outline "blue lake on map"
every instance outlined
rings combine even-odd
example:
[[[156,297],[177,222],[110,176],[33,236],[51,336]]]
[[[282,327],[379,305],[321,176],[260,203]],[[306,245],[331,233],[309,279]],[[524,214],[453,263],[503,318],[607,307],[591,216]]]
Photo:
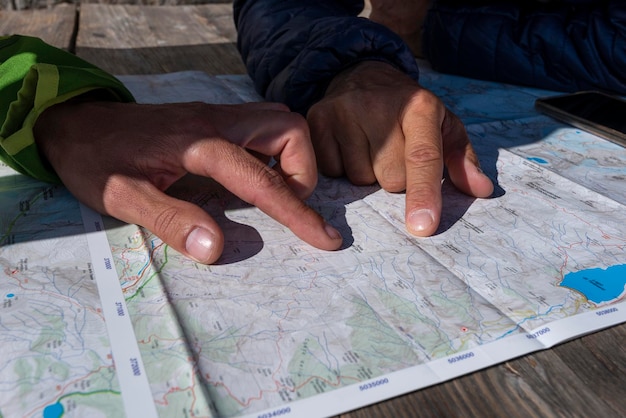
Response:
[[[43,417],[46,418],[59,418],[63,415],[64,411],[64,406],[60,403],[56,403],[48,406],[44,409],[43,413]]]
[[[606,303],[615,300],[623,294],[626,286],[626,264],[610,266],[606,269],[596,268],[583,270],[566,274],[560,286],[567,287],[578,291],[587,297],[588,300],[596,304]]]

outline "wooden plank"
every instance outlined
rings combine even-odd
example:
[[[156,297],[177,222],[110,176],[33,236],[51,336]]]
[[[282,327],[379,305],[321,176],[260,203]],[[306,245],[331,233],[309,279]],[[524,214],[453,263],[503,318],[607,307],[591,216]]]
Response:
[[[597,416],[613,416],[626,417],[626,324],[622,324],[556,347],[552,350],[571,368],[576,377],[585,383],[587,395],[592,395],[597,399],[603,401],[609,409],[603,413],[600,409],[593,414]],[[574,406],[586,402],[580,397]],[[570,384],[564,379],[560,379],[565,386]],[[574,411],[582,411],[582,409],[574,409]]]
[[[359,418],[382,417],[411,418],[417,416],[422,418],[469,417],[499,417],[516,418],[539,417],[588,416],[626,417],[626,324],[622,324],[560,345],[551,349],[535,353],[427,388],[361,409],[340,415],[339,418]]]
[[[385,416],[406,418],[418,415],[422,417],[454,417],[463,416],[500,417],[605,416],[626,416],[626,326],[624,324],[558,346],[552,349],[536,353],[431,387],[340,416],[346,418]],[[115,74],[143,74],[190,70],[202,70],[210,74],[243,73],[244,69],[234,44],[236,37],[230,4],[168,7],[148,6],[114,6],[85,4],[81,6],[81,26],[78,34],[77,54]],[[47,22],[31,22],[24,14],[18,22],[16,17],[5,18],[7,12],[0,12],[0,33],[12,20],[14,28],[27,28],[32,25],[33,30],[55,33]]]
[[[149,74],[193,70],[200,70],[212,74],[245,74],[245,68],[235,45],[236,33],[233,21],[231,4],[212,4],[196,6],[147,6],[86,4],[81,6],[81,19],[76,45],[77,55],[114,74]]]
[[[73,37],[76,19],[76,6],[68,4],[60,4],[50,9],[27,10],[21,11],[0,11],[0,35],[5,35],[18,34],[38,37],[50,44],[69,51],[73,51]]]

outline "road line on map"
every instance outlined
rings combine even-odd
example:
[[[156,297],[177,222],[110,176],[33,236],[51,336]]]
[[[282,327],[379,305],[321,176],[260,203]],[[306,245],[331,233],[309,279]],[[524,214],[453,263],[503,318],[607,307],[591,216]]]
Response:
[[[128,418],[140,416],[144,418],[158,417],[156,408],[139,349],[137,340],[127,308],[114,263],[107,236],[103,226],[102,217],[97,213],[81,204],[81,211],[93,267],[111,345],[111,349],[120,386],[126,414]]]

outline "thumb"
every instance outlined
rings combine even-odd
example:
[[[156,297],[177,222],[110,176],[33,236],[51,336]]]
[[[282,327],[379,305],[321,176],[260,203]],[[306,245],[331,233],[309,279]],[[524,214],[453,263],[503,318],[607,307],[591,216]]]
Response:
[[[195,204],[174,198],[165,194],[148,182],[132,181],[118,184],[113,197],[106,206],[104,212],[125,222],[140,225],[148,229],[171,247],[186,256],[198,262],[205,264],[211,264],[218,260],[222,253],[224,244],[224,236],[217,223],[205,211]]]

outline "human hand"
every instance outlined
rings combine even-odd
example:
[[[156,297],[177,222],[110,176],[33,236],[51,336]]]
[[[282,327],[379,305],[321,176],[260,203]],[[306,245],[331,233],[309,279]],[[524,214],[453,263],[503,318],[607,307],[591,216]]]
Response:
[[[48,109],[38,118],[34,131],[37,144],[65,185],[81,202],[100,212],[127,222],[144,226],[182,254],[203,263],[214,263],[223,252],[224,236],[217,223],[201,207],[169,196],[163,192],[187,173],[210,177],[245,201],[256,206],[267,214],[292,230],[299,237],[319,249],[334,250],[341,245],[341,235],[302,201],[312,193],[317,181],[315,159],[305,120],[282,105],[273,103],[253,103],[242,105],[214,105],[199,103],[148,105],[108,102],[75,101],[56,105]],[[247,151],[275,157],[280,164],[274,170]]]
[[[386,190],[392,192],[406,191],[406,208],[405,217],[407,229],[414,235],[429,236],[435,232],[440,222],[442,206],[441,186],[444,164],[447,168],[450,179],[455,186],[466,194],[477,197],[489,197],[493,191],[493,183],[480,171],[478,160],[462,123],[437,97],[400,71],[385,63],[366,60],[335,77],[328,88],[324,98],[311,107],[307,115],[320,172],[329,176],[346,175],[353,184],[362,185],[378,182]]]

